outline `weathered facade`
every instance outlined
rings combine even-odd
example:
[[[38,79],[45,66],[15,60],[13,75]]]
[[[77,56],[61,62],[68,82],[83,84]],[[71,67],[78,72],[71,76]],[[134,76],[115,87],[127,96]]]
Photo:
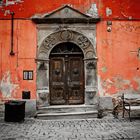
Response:
[[[123,93],[127,93],[133,96],[135,94],[139,95],[140,91],[140,74],[139,70],[140,52],[139,43],[140,45],[140,12],[139,7],[140,5],[138,0],[131,1],[127,0],[125,2],[121,0],[106,1],[102,0],[101,1],[93,0],[86,1],[82,0],[49,1],[35,1],[30,3],[25,0],[21,1],[19,0],[7,1],[9,0],[0,2],[0,97],[2,101],[13,99],[26,99],[29,105],[29,110],[33,108],[37,102],[37,106],[64,105],[78,104],[93,105],[99,103],[99,97],[101,98],[100,102],[103,107],[111,108],[111,97],[116,96]],[[25,93],[29,94],[30,90],[30,96],[28,100]],[[103,96],[105,99],[101,100]]]

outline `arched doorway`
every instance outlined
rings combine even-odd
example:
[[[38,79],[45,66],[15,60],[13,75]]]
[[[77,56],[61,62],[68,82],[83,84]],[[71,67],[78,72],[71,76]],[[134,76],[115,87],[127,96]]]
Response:
[[[39,42],[38,46],[37,57],[36,62],[37,60],[37,95],[38,99],[37,102],[38,106],[44,106],[66,104],[83,104],[87,105],[96,104],[97,82],[97,75],[96,71],[97,61],[96,51],[94,42],[91,42],[94,40],[91,40],[86,36],[81,33],[72,30],[64,29],[53,33],[49,34],[44,38],[43,36],[43,32],[41,32],[42,34],[41,33],[43,39]],[[71,81],[69,78],[68,74],[74,74],[76,77],[77,70],[73,68],[75,64],[76,65],[81,69],[79,70],[83,69],[82,70],[83,75],[80,75],[81,79],[78,81]],[[58,82],[53,79],[53,73],[55,78],[60,76],[60,72],[63,74],[63,78],[57,81],[60,81]],[[58,65],[58,63],[61,67],[62,71],[57,71],[57,66],[55,70],[54,71],[54,66]],[[75,96],[70,98],[70,94],[76,95],[79,89],[80,93],[81,92],[80,96]],[[78,88],[77,84],[79,81],[80,88]],[[77,73],[77,79],[78,77],[79,73],[78,75]],[[77,86],[77,88],[75,87],[72,86]],[[64,92],[67,90],[68,92]],[[57,94],[55,93],[57,90]],[[63,96],[59,96],[59,94],[61,95]],[[65,70],[70,70],[68,71]],[[66,78],[64,77],[67,76]],[[59,85],[56,84],[61,84]]]
[[[64,42],[66,43],[61,43],[57,45],[52,49],[49,57],[50,61],[49,73],[50,77],[49,79],[50,97],[50,104],[53,105],[63,105],[68,104],[66,105],[75,104],[83,104],[84,102],[84,64],[83,60],[84,56],[82,51],[76,44],[68,42]]]

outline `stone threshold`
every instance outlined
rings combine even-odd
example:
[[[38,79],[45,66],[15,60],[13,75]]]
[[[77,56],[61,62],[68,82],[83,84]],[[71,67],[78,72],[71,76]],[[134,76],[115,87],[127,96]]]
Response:
[[[96,105],[88,105],[82,104],[84,105],[54,105],[46,106],[38,107],[38,109],[47,109],[51,108],[51,109],[64,108],[82,108],[80,107],[84,108],[88,108],[86,107],[91,108],[95,107],[93,108],[95,108]]]
[[[47,113],[41,114],[37,114],[38,117],[51,116],[63,116],[76,115],[82,115],[93,114],[97,114],[98,113],[95,109],[95,111],[81,112],[76,112],[62,113]]]

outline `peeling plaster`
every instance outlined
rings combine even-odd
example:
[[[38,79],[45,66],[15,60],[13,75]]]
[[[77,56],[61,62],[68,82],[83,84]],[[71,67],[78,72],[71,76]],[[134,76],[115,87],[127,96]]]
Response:
[[[24,0],[9,0],[11,1],[8,0],[4,0],[0,3],[0,7],[6,7],[12,5],[16,5],[24,2]],[[11,12],[9,9],[4,10],[6,9],[2,9],[2,11],[4,14],[4,16],[6,16],[10,14],[12,11],[13,13],[13,9]]]
[[[94,3],[93,3],[90,8],[87,12],[87,15],[94,17],[99,17],[98,12],[97,5]]]
[[[128,90],[132,90],[132,86],[130,81],[122,78],[122,77],[118,75],[118,76],[113,77],[110,79],[102,80],[98,75],[98,83],[100,96],[104,96],[109,95],[118,94],[120,91],[121,93],[127,89]],[[140,78],[139,81],[140,83]]]
[[[112,10],[111,9],[107,7],[106,10],[106,16],[108,16],[108,17],[112,15]]]
[[[131,88],[123,90],[122,90],[118,92],[117,93],[112,95],[112,97],[117,97],[123,94],[125,94],[125,97],[128,98],[135,98],[139,96],[139,94]]]
[[[134,80],[135,81],[137,82],[138,86],[137,90],[140,91],[140,78],[139,77],[135,77]]]
[[[1,3],[2,6],[7,6],[16,4],[24,2],[23,0],[4,0],[6,1],[3,0]]]
[[[130,85],[130,81],[128,80],[123,79],[121,76],[117,76],[113,78],[114,84],[115,87],[119,89],[124,89],[125,85]]]
[[[9,71],[5,73],[0,83],[0,90],[2,94],[2,97],[7,98],[11,98],[12,97],[12,93],[15,93],[15,90],[20,87],[18,86],[20,85],[14,84],[11,82],[11,78],[10,71]]]

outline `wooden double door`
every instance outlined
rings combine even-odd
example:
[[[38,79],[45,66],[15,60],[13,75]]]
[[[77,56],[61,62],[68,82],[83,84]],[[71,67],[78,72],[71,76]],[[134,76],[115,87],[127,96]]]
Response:
[[[75,55],[77,56],[69,55],[66,55],[62,56],[52,56],[50,59],[50,104],[53,105],[62,105],[79,104],[83,104],[84,102],[84,70],[83,61],[83,57],[81,56]]]

